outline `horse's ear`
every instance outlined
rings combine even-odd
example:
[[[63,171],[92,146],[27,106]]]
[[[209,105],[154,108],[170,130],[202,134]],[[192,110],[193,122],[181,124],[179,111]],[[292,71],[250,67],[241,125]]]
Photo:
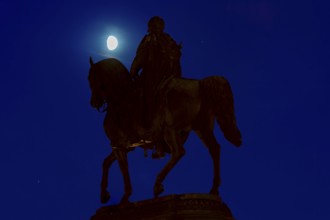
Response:
[[[93,59],[92,61],[92,57],[90,57],[89,60],[91,66],[95,65],[94,64]]]

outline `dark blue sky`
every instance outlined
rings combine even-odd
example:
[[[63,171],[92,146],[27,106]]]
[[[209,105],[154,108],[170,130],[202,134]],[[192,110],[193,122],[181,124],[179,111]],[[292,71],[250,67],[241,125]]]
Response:
[[[329,60],[330,56],[329,35],[329,3],[323,4],[319,1],[252,0],[200,1],[100,1],[29,1],[1,0],[0,5],[1,48],[0,113],[0,171],[1,219],[13,220],[22,219],[44,220],[87,219],[100,207],[99,194],[102,160],[111,151],[102,127],[103,116],[89,106],[90,93],[87,80],[90,55],[97,61],[110,56],[118,58],[129,68],[139,42],[146,32],[148,19],[154,15],[162,16],[166,23],[166,30],[179,42],[183,42],[182,65],[184,76],[198,79],[211,75],[223,75],[230,81],[235,98],[237,120],[243,136],[243,146],[239,149],[232,147],[223,137],[218,128],[215,132],[222,147],[222,172],[223,184],[220,190],[224,200],[230,207],[235,217],[240,220],[313,219],[330,219],[328,208],[330,195],[329,150]],[[186,144],[186,155],[165,180],[165,195],[176,193],[207,193],[212,185],[212,167],[208,152],[192,133]],[[132,201],[152,198],[152,187],[157,174],[168,158],[161,160],[144,159],[142,150],[137,150],[129,156],[130,173],[133,184]],[[110,171],[111,204],[118,202],[123,193],[122,178],[116,163]],[[119,48],[112,53],[106,50],[106,38],[110,33],[119,37]]]

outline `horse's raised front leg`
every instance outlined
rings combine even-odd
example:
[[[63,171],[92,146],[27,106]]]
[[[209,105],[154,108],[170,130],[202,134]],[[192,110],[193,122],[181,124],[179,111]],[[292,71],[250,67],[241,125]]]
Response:
[[[118,161],[120,169],[122,173],[124,180],[124,191],[125,191],[120,203],[122,205],[129,203],[129,198],[132,193],[132,188],[129,173],[128,166],[127,153],[126,149],[116,149],[115,152],[116,157]]]
[[[164,139],[170,148],[171,152],[171,157],[169,161],[157,176],[156,181],[154,187],[154,196],[156,197],[164,191],[164,187],[163,187],[162,183],[165,178],[172,169],[182,157],[185,153],[185,148],[184,150],[181,138],[179,133],[171,129],[165,129]]]
[[[113,151],[109,156],[105,158],[103,164],[103,168],[101,184],[101,192],[100,199],[103,204],[109,201],[110,197],[110,195],[108,191],[107,192],[108,182],[108,177],[109,169],[112,163],[116,160],[116,157]]]

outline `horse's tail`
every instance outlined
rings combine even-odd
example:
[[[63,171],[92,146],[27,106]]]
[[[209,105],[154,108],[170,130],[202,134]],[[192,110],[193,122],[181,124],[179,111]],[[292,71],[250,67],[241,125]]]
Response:
[[[234,145],[238,147],[241,145],[242,141],[241,134],[236,124],[236,120],[234,110],[234,103],[232,91],[229,83],[224,77],[216,76],[212,76],[204,79],[200,81],[201,89],[202,93],[203,105],[207,105],[205,107],[210,109],[215,116],[218,123],[226,139]]]

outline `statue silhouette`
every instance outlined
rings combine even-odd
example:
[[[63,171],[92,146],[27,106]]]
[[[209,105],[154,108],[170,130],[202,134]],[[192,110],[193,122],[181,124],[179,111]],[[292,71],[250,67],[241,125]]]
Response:
[[[179,45],[172,39],[170,35],[164,32],[165,22],[160,16],[153,16],[148,23],[148,33],[142,40],[138,47],[136,55],[130,69],[130,76],[139,83],[143,90],[143,94],[144,112],[143,116],[145,128],[147,131],[141,138],[147,142],[153,139],[152,138],[153,130],[157,129],[158,124],[152,124],[158,120],[154,120],[155,114],[154,116],[155,109],[159,109],[161,102],[156,100],[162,99],[164,90],[163,89],[165,84],[168,83],[170,78],[175,77],[181,77],[181,67],[180,63],[181,51],[181,45]],[[163,156],[164,146],[162,143],[157,143],[156,152],[153,156],[157,158]],[[142,69],[140,76],[138,72]]]
[[[157,125],[153,128],[152,139],[153,143],[161,142],[165,143],[171,158],[158,175],[154,187],[154,196],[157,197],[164,189],[162,183],[164,179],[185,153],[184,144],[189,134],[193,129],[206,146],[213,161],[213,184],[209,194],[219,195],[218,188],[221,182],[220,175],[220,147],[213,133],[214,119],[218,123],[227,140],[237,147],[241,145],[241,134],[236,125],[233,96],[229,83],[224,77],[214,76],[199,80],[187,79],[174,77],[174,72],[168,72],[170,76],[158,80],[157,87],[153,100],[159,102],[153,110],[152,125]],[[109,201],[110,195],[107,191],[108,181],[108,172],[112,163],[117,160],[124,179],[124,194],[121,200],[121,204],[127,204],[132,191],[127,158],[127,153],[133,150],[135,146],[150,148],[149,144],[136,142],[136,137],[141,137],[147,132],[142,115],[144,110],[143,103],[129,72],[121,62],[113,58],[103,60],[95,64],[90,57],[89,83],[92,94],[90,102],[93,108],[105,111],[104,130],[111,143],[112,151],[104,160],[101,187],[101,203]],[[171,59],[163,58],[161,66],[156,65],[155,69],[162,71],[155,74],[164,75],[173,62],[173,67],[178,68],[179,58],[174,63]],[[149,67],[151,72],[147,72],[147,63],[141,74],[141,79],[144,74],[152,73],[153,68]],[[147,50],[146,54],[155,49],[151,45]],[[131,74],[135,71],[133,63]]]

